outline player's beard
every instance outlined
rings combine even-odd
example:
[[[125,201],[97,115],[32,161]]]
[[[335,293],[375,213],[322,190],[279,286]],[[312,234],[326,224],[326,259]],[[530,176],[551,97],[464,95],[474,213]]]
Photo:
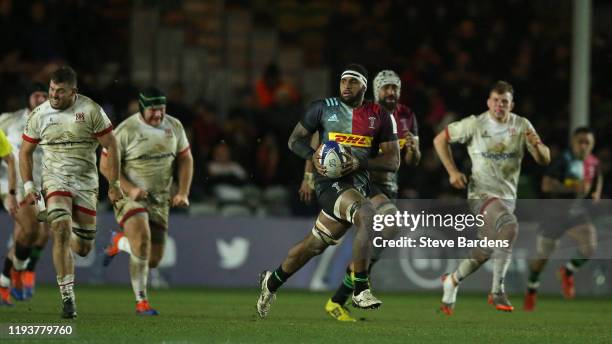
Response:
[[[392,96],[389,96],[382,99],[381,98],[380,105],[383,106],[387,111],[391,112],[395,111],[397,104],[398,101],[396,97]]]
[[[351,107],[356,107],[360,105],[363,100],[365,92],[365,88],[362,88],[355,96],[347,97],[346,97],[341,94],[340,97],[341,101]]]

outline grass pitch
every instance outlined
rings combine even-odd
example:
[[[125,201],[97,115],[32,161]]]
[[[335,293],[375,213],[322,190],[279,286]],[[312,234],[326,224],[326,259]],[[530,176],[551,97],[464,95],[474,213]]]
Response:
[[[516,295],[512,298],[517,309],[514,313],[504,313],[496,311],[486,304],[486,295],[459,295],[456,314],[450,317],[443,316],[436,311],[440,296],[436,294],[410,294],[382,293],[378,294],[384,303],[380,310],[370,311],[353,310],[352,315],[367,319],[356,323],[339,323],[324,313],[323,306],[330,294],[281,290],[268,318],[262,321],[255,314],[254,306],[258,291],[254,289],[230,290],[180,288],[150,292],[151,304],[162,313],[157,317],[137,317],[134,313],[133,297],[130,287],[76,286],[79,319],[75,321],[59,320],[59,293],[55,286],[39,286],[33,301],[18,302],[14,308],[0,307],[0,325],[17,324],[52,324],[73,323],[76,327],[76,336],[61,340],[79,343],[264,343],[520,343],[612,343],[612,298],[565,301],[558,297],[540,297],[537,312],[526,313],[521,310],[522,296]],[[12,339],[2,337],[0,342],[35,342],[33,337]],[[43,343],[59,342],[55,339],[39,339]]]

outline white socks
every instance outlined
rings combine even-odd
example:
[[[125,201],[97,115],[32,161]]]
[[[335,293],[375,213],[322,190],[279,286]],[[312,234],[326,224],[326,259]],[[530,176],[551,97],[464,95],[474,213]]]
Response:
[[[148,299],[146,294],[148,274],[149,269],[148,264],[148,259],[137,257],[133,255],[130,255],[130,261],[129,265],[131,281],[132,286],[137,302]]]
[[[131,255],[132,254],[131,249],[128,238],[125,236],[124,236],[118,240],[118,246],[119,250],[120,250],[127,253]]]
[[[461,261],[457,269],[454,273],[454,277],[457,282],[460,282],[468,276],[479,268],[481,264],[477,260],[470,258]]]
[[[11,281],[9,277],[5,276],[4,274],[0,274],[0,287],[5,288],[11,287],[10,286]]]
[[[67,275],[63,277],[57,276],[57,282],[60,289],[60,293],[63,301],[64,300],[69,299],[73,301],[75,300],[75,296],[73,286],[74,288],[74,276],[72,273],[71,275]]]
[[[13,268],[18,271],[22,271],[25,270],[29,262],[29,258],[27,258],[24,260],[19,260],[19,259],[15,257],[14,256],[12,260],[13,264]]]
[[[511,255],[512,251],[510,250],[496,249],[494,254],[493,263],[493,279],[492,284],[491,293],[504,293],[504,280],[509,266],[511,262]]]

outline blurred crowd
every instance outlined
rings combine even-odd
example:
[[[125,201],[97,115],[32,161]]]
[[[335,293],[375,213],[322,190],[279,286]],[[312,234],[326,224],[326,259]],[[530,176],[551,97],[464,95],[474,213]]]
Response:
[[[535,2],[524,0],[494,1],[345,1],[329,5],[317,0],[320,21],[286,31],[282,19],[275,15],[278,6],[296,2],[227,1],[227,6],[244,7],[254,12],[260,23],[279,30],[282,44],[304,44],[304,62],[309,67],[328,68],[331,76],[329,88],[334,96],[338,87],[337,75],[348,62],[359,62],[368,68],[371,80],[380,69],[395,69],[402,77],[401,102],[415,110],[418,118],[423,156],[420,166],[400,170],[400,195],[407,198],[461,197],[462,193],[451,190],[444,170],[432,149],[432,139],[448,122],[485,111],[489,87],[498,79],[504,79],[515,85],[515,112],[529,118],[554,155],[567,146],[569,116],[571,45],[570,2]],[[299,85],[288,82],[276,61],[271,61],[250,88],[236,93],[237,100],[227,112],[221,113],[214,99],[199,98],[194,102],[186,102],[184,85],[176,84],[165,90],[168,97],[168,113],[180,119],[188,130],[196,163],[192,200],[246,205],[252,214],[261,203],[252,201],[252,196],[269,203],[266,214],[306,214],[314,211],[315,206],[304,206],[297,200],[297,190],[302,179],[303,163],[286,148],[287,138],[311,99],[304,99]],[[23,107],[23,87],[31,80],[45,81],[50,71],[62,64],[71,64],[79,74],[80,91],[101,104],[115,124],[137,110],[137,87],[129,81],[129,20],[133,5],[128,0],[88,1],[22,1],[0,0],[0,28],[3,38],[0,48],[0,111],[5,112]],[[611,180],[611,147],[606,134],[612,130],[612,89],[607,87],[606,70],[612,55],[609,36],[595,30],[592,41],[591,124],[597,132],[596,154],[600,157],[607,180]],[[527,156],[518,192],[521,197],[537,198],[541,170]],[[464,150],[457,150],[458,161],[465,170],[470,170]],[[318,36],[320,44],[309,44],[300,38]],[[608,183],[603,194],[612,196],[612,183]],[[366,97],[373,98],[370,90]]]

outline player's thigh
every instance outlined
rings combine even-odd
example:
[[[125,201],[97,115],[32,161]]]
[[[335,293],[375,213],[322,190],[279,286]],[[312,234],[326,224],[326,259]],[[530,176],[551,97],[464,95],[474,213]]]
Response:
[[[97,229],[96,226],[96,220],[97,194],[97,190],[91,191],[78,191],[73,194],[73,206],[72,225],[73,239],[76,245],[73,247],[78,254],[81,255],[87,254],[92,247],[95,239]]]
[[[45,193],[46,205],[46,222],[50,224],[52,231],[67,226],[69,228],[73,213],[73,201],[72,194],[66,191],[58,190],[56,191],[49,191]]]
[[[477,212],[477,215],[483,216],[484,224],[478,231],[478,237],[497,238],[500,229],[507,225],[513,225],[514,229],[518,231],[518,223],[515,215],[514,214],[514,203],[511,201],[504,200],[497,198],[492,198],[485,200],[471,201],[470,203],[473,212]]]
[[[331,216],[322,210],[318,216],[312,229],[311,234],[318,240],[326,245],[337,245],[346,232],[351,226],[349,222],[339,220]]]
[[[382,215],[391,214],[395,214],[398,210],[396,204],[390,199],[389,199],[387,195],[383,193],[377,193],[369,198],[374,208],[378,214],[384,214]]]
[[[135,241],[150,240],[149,220],[147,210],[141,203],[132,200],[126,197],[120,200],[113,205],[114,214],[117,222],[128,238],[130,242]]]

